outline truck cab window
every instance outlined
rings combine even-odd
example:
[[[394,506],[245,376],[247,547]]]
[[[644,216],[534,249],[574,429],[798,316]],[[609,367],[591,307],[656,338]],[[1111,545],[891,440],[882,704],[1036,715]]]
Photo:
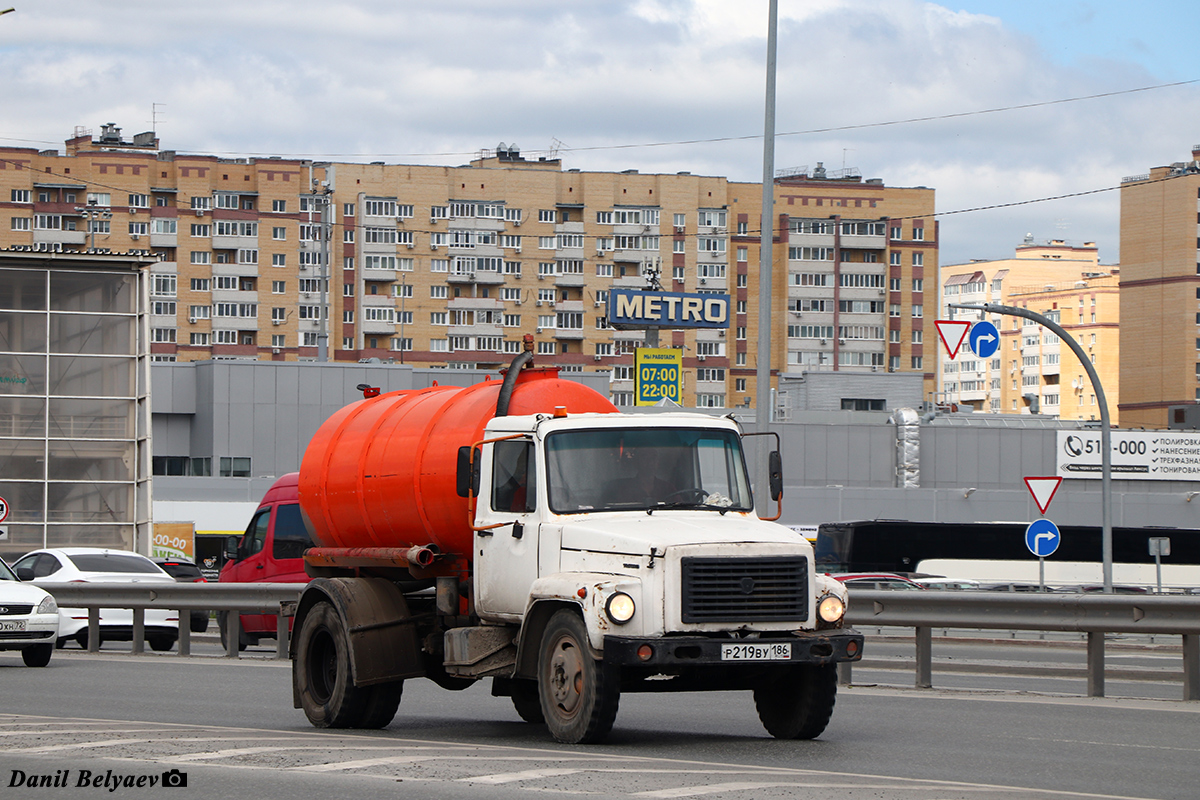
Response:
[[[549,435],[546,445],[550,508],[556,513],[571,513],[679,507],[749,510],[753,506],[739,439],[733,432],[671,428],[645,428],[566,431]]]
[[[531,442],[520,440],[509,440],[495,443],[493,452],[491,498],[491,508],[495,511],[524,513],[536,509],[536,460]]]

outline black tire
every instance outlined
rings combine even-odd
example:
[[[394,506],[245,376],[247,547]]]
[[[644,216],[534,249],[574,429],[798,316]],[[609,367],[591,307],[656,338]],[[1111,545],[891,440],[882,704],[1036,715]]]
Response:
[[[227,642],[227,634],[228,612],[218,612],[218,627],[221,645],[223,649],[228,649]],[[254,643],[244,630],[239,627],[239,643],[238,647],[239,651],[244,651],[250,644]]]
[[[601,663],[591,656],[586,627],[580,616],[572,610],[562,609],[552,616],[543,634],[539,653],[538,682],[541,710],[550,733],[559,742],[574,744],[601,742],[610,732],[618,709],[620,694],[619,684],[614,675],[607,674]]]
[[[353,684],[347,635],[339,614],[329,602],[317,602],[305,617],[296,641],[296,655],[293,661],[293,681],[303,709],[311,724],[324,728],[350,728],[359,726],[369,715],[368,702],[372,693],[372,687],[356,688]]]
[[[55,645],[51,642],[46,644],[40,644],[27,647],[22,650],[22,658],[25,665],[29,667],[44,667],[48,665],[55,649]]]
[[[822,733],[830,720],[836,700],[837,682],[836,664],[823,665],[805,665],[789,670],[786,675],[754,690],[754,699],[761,722],[772,737],[783,739],[814,739]]]
[[[159,652],[163,652],[170,651],[175,644],[177,637],[176,635],[160,634],[156,634],[147,637],[146,640],[154,651]]]
[[[537,683],[533,681],[523,680],[517,680],[513,682],[511,699],[514,707],[521,719],[528,723],[539,724],[545,723],[545,717],[543,713]]]
[[[380,729],[385,727],[394,719],[402,697],[403,681],[398,681],[368,686],[368,696],[364,713],[353,727],[365,729]]]
[[[210,612],[206,611],[198,611],[194,610],[190,612],[190,620],[189,624],[191,633],[203,633],[207,631],[210,621]]]

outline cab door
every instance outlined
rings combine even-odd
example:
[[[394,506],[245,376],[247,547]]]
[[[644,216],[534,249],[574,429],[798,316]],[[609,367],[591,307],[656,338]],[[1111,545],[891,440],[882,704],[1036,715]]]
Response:
[[[228,572],[222,574],[221,580],[226,582],[249,583],[265,581],[269,579],[268,561],[269,553],[266,546],[274,505],[256,511],[238,545],[236,561],[227,567]],[[268,615],[258,614],[242,614],[241,619],[242,630],[248,632],[264,632],[268,619]],[[275,630],[273,617],[269,617],[271,633]]]
[[[498,618],[516,620],[524,613],[531,586],[539,574],[538,548],[539,536],[537,511],[539,500],[537,486],[536,451],[532,442],[522,439],[494,442],[490,464],[484,463],[484,478],[490,486],[487,505],[476,517],[482,526],[499,525],[476,532],[475,599],[477,612]]]

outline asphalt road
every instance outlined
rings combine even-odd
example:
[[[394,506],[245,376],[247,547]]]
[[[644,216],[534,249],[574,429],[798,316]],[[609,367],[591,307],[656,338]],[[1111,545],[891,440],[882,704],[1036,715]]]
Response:
[[[855,670],[856,687],[842,688],[833,720],[821,739],[809,742],[776,741],[764,734],[748,692],[624,696],[611,739],[601,746],[575,747],[555,744],[541,727],[522,723],[506,699],[491,697],[487,682],[454,694],[421,680],[407,682],[400,712],[388,728],[375,732],[319,731],[291,706],[289,664],[262,657],[231,661],[214,656],[126,655],[107,651],[98,655],[62,649],[45,670],[24,668],[17,653],[0,653],[0,682],[4,697],[0,723],[0,786],[12,797],[80,797],[79,778],[160,781],[165,770],[179,769],[194,796],[294,800],[298,797],[514,798],[585,797],[843,798],[992,800],[996,798],[1195,798],[1196,763],[1200,763],[1200,704],[1170,700],[1067,697],[1059,693],[1050,677],[1029,676],[1020,691],[902,688],[912,674],[888,669]],[[120,786],[110,792],[101,784],[91,790],[115,797],[157,797],[162,786]],[[29,788],[30,775],[66,785]]]

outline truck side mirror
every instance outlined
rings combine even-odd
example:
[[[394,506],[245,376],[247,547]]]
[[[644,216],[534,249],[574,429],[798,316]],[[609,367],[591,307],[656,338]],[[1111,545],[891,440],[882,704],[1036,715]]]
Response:
[[[780,454],[778,450],[769,452],[769,461],[768,465],[769,473],[769,489],[771,500],[778,502],[782,496],[783,492],[783,486],[782,463]]]
[[[462,446],[458,449],[456,483],[456,490],[459,497],[478,496],[481,482],[481,450],[477,447],[474,460],[472,463],[470,446]]]
[[[236,561],[238,558],[238,552],[239,536],[227,536],[224,543],[223,556],[226,561]]]

